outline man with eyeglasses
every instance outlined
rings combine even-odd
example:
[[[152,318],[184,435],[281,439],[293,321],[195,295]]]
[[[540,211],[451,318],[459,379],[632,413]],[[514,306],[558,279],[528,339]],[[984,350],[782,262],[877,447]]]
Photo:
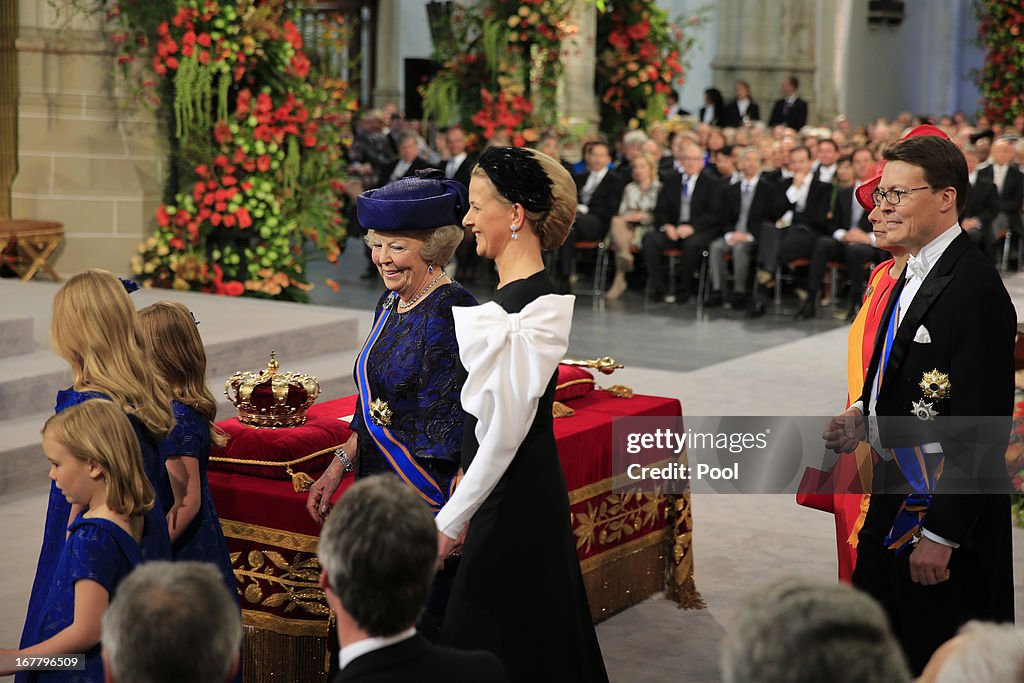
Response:
[[[882,214],[889,241],[907,248],[911,255],[903,277],[899,278],[882,319],[860,400],[827,424],[822,434],[828,448],[848,453],[861,441],[869,441],[877,457],[869,509],[859,539],[853,583],[883,604],[913,672],[919,675],[932,653],[968,620],[1013,621],[1014,611],[1008,484],[1003,459],[1013,401],[1015,310],[995,268],[963,231],[956,218],[964,206],[969,184],[965,156],[937,129],[931,128],[901,141],[884,152],[886,164],[873,198]]]

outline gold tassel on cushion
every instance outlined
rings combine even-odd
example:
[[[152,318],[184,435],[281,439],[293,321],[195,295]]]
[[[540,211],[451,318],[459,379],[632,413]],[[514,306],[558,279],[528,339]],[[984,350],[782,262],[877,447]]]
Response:
[[[287,467],[286,472],[291,476],[294,490],[297,493],[305,492],[309,491],[314,483],[314,481],[309,475],[304,472],[298,471],[300,472],[293,471],[291,467]]]
[[[613,396],[621,398],[632,398],[634,393],[632,388],[624,385],[614,385],[603,389]]]
[[[558,418],[571,416],[575,414],[575,411],[559,401],[554,401],[552,405],[552,414],[553,418]]]

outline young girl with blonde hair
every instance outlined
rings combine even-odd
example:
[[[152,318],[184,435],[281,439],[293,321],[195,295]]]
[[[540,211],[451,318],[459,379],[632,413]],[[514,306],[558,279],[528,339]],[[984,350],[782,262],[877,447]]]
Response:
[[[155,494],[143,470],[140,446],[131,422],[114,402],[93,398],[50,417],[43,429],[42,445],[50,466],[49,476],[62,496],[81,510],[71,524],[38,616],[24,637],[21,651],[0,651],[1,655],[38,656],[84,653],[86,670],[71,672],[21,672],[16,681],[80,681],[101,683],[104,678],[99,644],[101,619],[120,582],[145,559],[170,559],[160,514],[154,509]]]
[[[173,501],[166,517],[175,560],[207,561],[218,565],[230,590],[235,593],[236,586],[225,539],[208,486],[207,473],[210,444],[223,445],[227,440],[227,435],[213,424],[217,407],[213,396],[206,385],[206,353],[195,320],[188,308],[178,302],[160,301],[141,310],[139,316],[157,372],[172,401],[176,425],[159,446],[160,455],[164,459],[173,492]]]
[[[107,270],[92,269],[71,277],[54,296],[50,333],[52,347],[70,366],[73,382],[70,388],[58,392],[55,409],[57,413],[90,399],[105,399],[113,402],[128,416],[137,438],[142,466],[156,494],[158,505],[164,513],[173,499],[166,471],[157,450],[157,444],[172,429],[173,419],[170,403],[158,389],[155,374],[149,362],[138,317],[122,281]],[[37,629],[42,603],[50,588],[54,569],[68,533],[68,526],[80,513],[52,483],[42,544],[31,595],[22,643]],[[165,528],[164,543],[169,546]]]

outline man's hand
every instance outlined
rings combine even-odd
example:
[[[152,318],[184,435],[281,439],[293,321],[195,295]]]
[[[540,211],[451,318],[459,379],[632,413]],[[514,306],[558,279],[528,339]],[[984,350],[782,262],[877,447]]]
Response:
[[[975,230],[980,229],[981,225],[980,220],[976,217],[965,218],[961,223],[961,227],[965,230]]]
[[[735,246],[736,244],[749,242],[753,240],[753,236],[749,233],[746,232],[732,231],[725,236],[725,240],[728,246]]]
[[[910,578],[916,583],[927,586],[937,585],[949,579],[950,573],[948,569],[948,565],[953,548],[926,538],[922,538],[911,553],[909,560]]]
[[[852,407],[843,413],[830,419],[823,430],[822,436],[827,448],[837,453],[845,453],[854,451],[859,443],[866,439],[866,428],[863,414],[859,408]]]
[[[672,241],[677,241],[679,237],[677,229],[674,225],[668,224],[664,224],[661,229],[664,234]]]
[[[676,227],[676,232],[678,236],[678,239],[685,239],[691,236],[696,232],[693,226],[689,224],[681,224]]]

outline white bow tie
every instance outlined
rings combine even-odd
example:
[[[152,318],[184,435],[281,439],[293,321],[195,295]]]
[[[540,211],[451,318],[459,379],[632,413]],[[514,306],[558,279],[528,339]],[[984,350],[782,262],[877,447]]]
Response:
[[[906,271],[906,278],[916,277],[923,282],[927,274],[927,269],[923,261],[918,257],[911,255],[909,258]]]

